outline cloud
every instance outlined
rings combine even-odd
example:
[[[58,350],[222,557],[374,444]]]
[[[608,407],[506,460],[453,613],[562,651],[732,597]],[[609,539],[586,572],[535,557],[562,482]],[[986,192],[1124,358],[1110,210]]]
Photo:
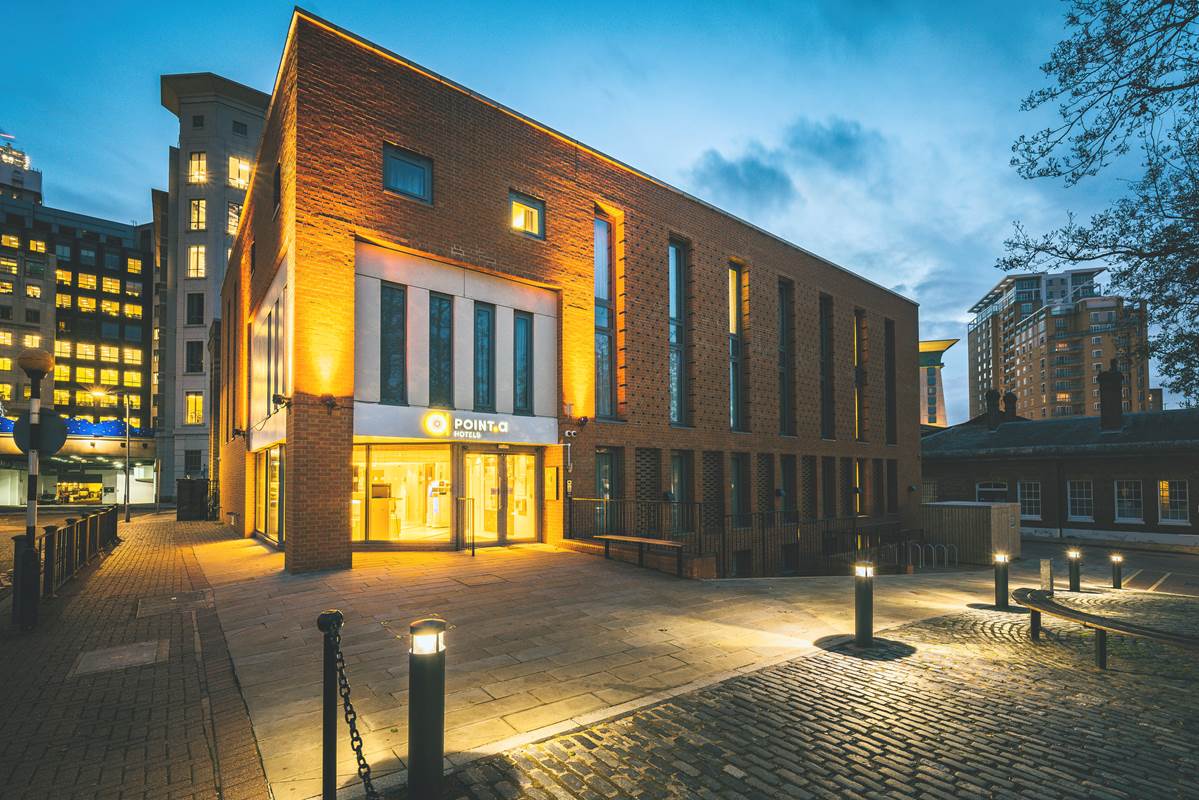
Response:
[[[845,173],[860,172],[877,160],[887,144],[880,131],[864,128],[860,122],[832,116],[826,123],[802,118],[795,121],[787,131],[784,139],[786,151],[799,162],[824,166],[834,171]]]
[[[754,213],[771,212],[791,205],[800,199],[792,179],[784,169],[772,162],[773,158],[759,146],[753,145],[747,153],[733,158],[726,157],[712,148],[703,153],[691,170],[691,179],[702,195],[712,197],[715,202],[733,210]]]

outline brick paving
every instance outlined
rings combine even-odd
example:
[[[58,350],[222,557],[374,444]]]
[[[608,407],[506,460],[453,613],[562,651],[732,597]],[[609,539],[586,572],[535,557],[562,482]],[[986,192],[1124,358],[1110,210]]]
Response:
[[[1186,653],[1143,641],[1112,637],[1111,669],[1102,673],[1089,663],[1091,634],[1074,625],[1050,625],[1041,644],[1029,641],[1027,613],[998,613],[980,607],[892,629],[881,646],[863,653],[844,645],[702,689],[619,718],[475,762],[452,775],[446,798],[466,800],[577,798],[930,798],[1007,797],[1128,799],[1195,798],[1199,751],[1199,668]],[[1142,606],[1152,616],[1162,608],[1134,592],[1105,600],[1109,606],[1121,602],[1127,614]],[[1176,600],[1195,615],[1199,602]]]
[[[147,800],[265,800],[269,797],[254,737],[211,599],[211,590],[193,552],[194,545],[226,536],[211,523],[176,523],[167,517],[150,517],[119,528],[123,541],[112,554],[65,586],[57,599],[42,603],[39,628],[23,635],[9,627],[8,605],[0,606],[0,708],[0,795],[9,800],[60,798],[143,798]],[[139,645],[152,664],[78,674],[100,649],[115,648],[118,656],[130,645]],[[170,597],[191,601],[175,606]]]

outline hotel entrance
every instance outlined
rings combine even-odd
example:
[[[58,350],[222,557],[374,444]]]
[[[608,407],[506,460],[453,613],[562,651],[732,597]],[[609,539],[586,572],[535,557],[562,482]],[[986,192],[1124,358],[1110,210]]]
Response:
[[[536,452],[487,451],[483,452],[470,450],[464,453],[463,470],[465,487],[463,509],[463,546],[477,545],[484,546],[536,541],[538,537],[540,501],[538,495],[538,456]]]

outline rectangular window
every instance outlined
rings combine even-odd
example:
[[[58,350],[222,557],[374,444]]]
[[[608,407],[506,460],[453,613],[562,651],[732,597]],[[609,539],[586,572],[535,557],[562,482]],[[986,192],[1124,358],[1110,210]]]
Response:
[[[184,472],[186,476],[198,477],[202,470],[202,452],[199,450],[184,450]]]
[[[249,160],[236,156],[228,156],[228,183],[230,187],[241,189],[246,189],[249,184],[251,168],[251,164]]]
[[[31,239],[29,241],[29,251],[37,253],[46,253],[46,244],[45,240]]]
[[[41,336],[36,334],[27,334],[23,336],[23,345],[27,348],[39,348],[41,345]]]
[[[121,288],[119,279],[108,277],[102,277],[102,291],[107,293],[120,294]]]
[[[1087,480],[1071,480],[1067,482],[1068,506],[1068,518],[1072,520],[1087,521],[1093,521],[1094,515],[1094,502],[1092,481]]]
[[[1041,496],[1041,485],[1039,481],[1019,481],[1017,487],[1021,518],[1025,519],[1040,520],[1042,515]]]
[[[11,346],[13,342],[13,335],[12,331],[4,330],[0,330],[0,345],[7,346]]]
[[[393,146],[385,145],[383,149],[383,170],[384,188],[426,203],[432,203],[432,162],[427,158]]]
[[[185,372],[190,373],[199,373],[203,372],[204,366],[204,343],[201,341],[187,341],[185,344]]]
[[[94,343],[83,342],[79,342],[76,347],[76,357],[83,360],[94,360],[96,357],[96,347]]]
[[[123,374],[123,386],[131,388],[140,388],[142,385],[142,377],[141,372],[137,371],[126,370]]]
[[[1165,523],[1189,523],[1189,489],[1187,480],[1161,480],[1158,485],[1159,505],[1159,521]]]
[[[132,274],[140,274],[142,270],[142,262],[140,258],[129,257],[127,260],[127,271]]]
[[[101,300],[101,311],[104,315],[113,316],[119,316],[121,305],[119,302],[111,300]]]
[[[474,308],[474,357],[473,361],[474,377],[474,410],[479,411],[495,411],[495,306],[475,301]]]
[[[535,238],[544,239],[545,234],[544,225],[545,203],[541,200],[511,190],[509,195],[511,224],[513,230]]]
[[[201,184],[206,182],[207,176],[206,153],[202,151],[197,152],[191,152],[189,156],[187,182],[190,184]]]
[[[80,289],[91,290],[95,290],[97,286],[97,278],[95,274],[80,273],[78,276],[78,286]]]
[[[94,383],[96,378],[94,368],[90,367],[77,367],[75,371],[75,379],[77,383],[86,384]]]
[[[72,344],[69,340],[57,339],[55,342],[55,350],[54,354],[56,358],[70,358],[72,354]]]
[[[203,293],[188,293],[186,297],[186,325],[202,325],[204,322],[204,315],[205,297]]]
[[[1006,482],[1000,482],[993,481],[989,482],[980,482],[976,484],[976,501],[982,503],[1004,503],[1008,501],[1008,486]]]
[[[7,280],[0,280],[0,294],[7,294],[9,295],[14,293],[14,282]]]
[[[115,363],[119,362],[120,354],[120,349],[117,345],[101,344],[99,348],[99,359],[104,362]]]
[[[5,234],[0,235],[0,242],[3,246],[16,249],[20,247],[20,240],[17,235],[5,233]]]
[[[85,265],[92,266],[96,265],[96,252],[93,248],[85,247],[81,247],[79,251],[79,262]]]
[[[141,348],[131,347],[124,347],[124,362],[128,365],[139,365],[143,363],[143,356]]]
[[[229,202],[227,205],[226,230],[227,234],[231,236],[236,234],[242,210],[242,204]]]
[[[594,264],[595,334],[595,395],[596,417],[611,418],[616,416],[615,312],[612,262],[612,222],[603,216],[595,216],[593,230]]]
[[[897,400],[896,377],[896,341],[895,322],[887,318],[884,322],[884,393],[885,415],[885,444],[897,444]]]
[[[248,134],[248,128],[245,122],[234,120],[232,123],[232,131],[234,135],[245,136]]]
[[[70,391],[63,389],[55,389],[53,393],[53,401],[56,406],[70,405]]]
[[[779,433],[783,435],[796,435],[797,423],[795,409],[795,372],[796,368],[795,347],[794,286],[790,280],[780,278],[778,286],[778,367],[779,419]]]
[[[1142,482],[1138,480],[1116,480],[1114,484],[1115,504],[1115,517],[1117,522],[1143,522],[1143,497]]]
[[[42,297],[42,288],[40,284],[31,283],[27,283],[25,288],[27,297],[36,299]]]
[[[199,391],[187,391],[185,394],[185,425],[202,425],[204,421],[203,404],[203,393]]]
[[[819,385],[820,391],[820,415],[821,437],[825,439],[835,439],[835,389],[833,352],[834,348],[833,301],[831,296],[821,294],[819,300],[819,335],[820,369]]]
[[[140,304],[126,303],[124,306],[124,315],[129,318],[134,319],[142,319],[142,308]]]
[[[690,422],[687,366],[688,348],[686,327],[688,320],[687,281],[688,277],[687,244],[673,239],[668,245],[668,325],[669,353],[668,357],[669,405],[670,423],[684,425]]]
[[[71,372],[70,365],[61,363],[59,363],[54,365],[54,381],[57,383],[69,382]]]
[[[72,283],[72,273],[68,270],[60,269],[56,269],[55,273],[56,281],[59,285],[70,286]]]
[[[429,301],[429,355],[428,360],[429,382],[429,405],[435,407],[452,408],[454,403],[453,392],[453,299],[449,296],[430,292]]]
[[[131,297],[140,298],[142,295],[142,285],[140,282],[130,281],[126,281],[125,294]]]
[[[206,246],[202,244],[188,246],[187,253],[188,257],[186,278],[204,278],[206,275]]]
[[[100,385],[113,386],[119,384],[119,370],[115,369],[104,368],[100,370]]]
[[[0,273],[17,275],[19,266],[16,259],[9,257],[0,257]]]
[[[81,312],[88,313],[92,313],[96,311],[97,305],[95,298],[85,297],[78,297],[78,307]]]
[[[513,385],[514,414],[533,414],[533,315],[527,312],[517,311],[514,315],[514,325],[513,334],[514,342],[513,365],[514,370]]]
[[[28,323],[40,323],[40,309],[35,309],[27,308],[25,311],[25,321]]]
[[[0,383],[0,400],[11,401],[13,396],[13,384],[6,382],[4,383]]]
[[[865,397],[865,383],[866,367],[865,363],[866,345],[866,321],[865,310],[855,308],[854,313],[853,344],[854,410],[854,431],[855,439],[861,441],[866,438]]]
[[[381,338],[380,357],[380,403],[403,405],[407,403],[406,381],[406,287],[383,283],[380,298],[380,334]]]
[[[194,231],[202,231],[206,229],[206,199],[190,199],[189,230]]]
[[[746,430],[744,386],[743,299],[743,271],[740,265],[730,262],[728,269],[727,303],[728,307],[728,368],[729,420],[731,430],[738,431]]]

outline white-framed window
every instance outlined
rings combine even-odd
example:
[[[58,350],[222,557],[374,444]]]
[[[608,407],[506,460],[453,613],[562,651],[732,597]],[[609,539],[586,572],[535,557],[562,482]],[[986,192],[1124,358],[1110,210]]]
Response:
[[[206,246],[202,244],[198,244],[188,246],[187,278],[204,278],[206,275]]]
[[[234,188],[243,189],[247,188],[249,183],[251,168],[251,162],[247,159],[232,155],[228,157],[228,185]]]
[[[1120,522],[1131,522],[1140,523],[1144,520],[1142,482],[1138,480],[1115,480],[1114,485],[1115,507],[1115,521]]]
[[[1180,524],[1185,524],[1189,522],[1189,489],[1187,480],[1160,480],[1158,485],[1159,505],[1159,521],[1163,523]]]
[[[931,503],[936,502],[937,492],[937,480],[925,479],[922,482],[922,502],[927,503]]]
[[[1067,486],[1068,518],[1072,520],[1093,521],[1094,517],[1094,506],[1093,485],[1090,480],[1069,480]]]
[[[206,153],[202,151],[194,151],[189,154],[188,170],[187,179],[189,184],[201,184],[207,182],[207,174]]]
[[[185,394],[185,425],[200,425],[204,424],[203,395],[201,391],[187,391]]]
[[[988,482],[978,482],[976,485],[976,501],[990,503],[1007,502],[1008,498],[1008,487],[1006,482],[994,481]]]
[[[1021,519],[1041,519],[1042,511],[1041,501],[1042,499],[1040,481],[1018,481],[1017,488]]]

